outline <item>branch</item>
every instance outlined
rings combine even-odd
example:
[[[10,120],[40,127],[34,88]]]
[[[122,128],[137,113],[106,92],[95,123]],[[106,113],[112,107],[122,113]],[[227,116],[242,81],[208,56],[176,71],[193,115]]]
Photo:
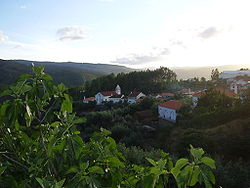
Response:
[[[21,163],[6,155],[2,153],[3,156],[9,160],[21,166],[27,170],[28,170],[28,167],[25,165]]]

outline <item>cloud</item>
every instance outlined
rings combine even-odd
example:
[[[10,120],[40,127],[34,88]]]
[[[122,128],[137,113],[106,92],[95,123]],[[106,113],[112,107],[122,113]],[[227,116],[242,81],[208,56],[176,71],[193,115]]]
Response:
[[[25,5],[21,5],[20,8],[22,9],[26,9],[28,7]]]
[[[145,64],[151,62],[157,61],[157,60],[161,59],[161,56],[168,55],[170,54],[170,50],[168,48],[164,48],[160,49],[156,47],[155,47],[152,49],[153,51],[147,54],[137,54],[133,53],[129,54],[125,57],[117,58],[113,61],[111,61],[111,63],[120,64],[134,65],[137,64],[137,65],[141,64]]]
[[[200,33],[199,36],[200,37],[204,39],[207,39],[213,37],[219,33],[220,31],[215,27],[210,27],[208,28],[207,28]]]
[[[24,48],[26,47],[22,44],[18,44],[13,47],[15,49],[19,49]]]
[[[4,35],[4,33],[0,31],[0,42],[2,42],[8,40],[8,36]]]
[[[118,58],[115,60],[110,62],[113,62],[111,63],[122,64],[126,64],[130,65],[137,64],[143,64],[148,62],[152,62],[153,61],[158,60],[158,57],[156,57],[148,55],[142,55],[134,54],[130,54],[126,57]]]
[[[65,28],[58,29],[56,34],[59,40],[62,41],[71,41],[82,40],[86,40],[88,37],[86,33],[86,30],[84,28],[80,27],[63,27]]]

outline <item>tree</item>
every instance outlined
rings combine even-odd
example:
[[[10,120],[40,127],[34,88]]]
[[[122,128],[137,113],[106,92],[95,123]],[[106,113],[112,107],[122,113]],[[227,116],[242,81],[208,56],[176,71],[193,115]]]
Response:
[[[220,74],[217,68],[215,69],[213,69],[211,73],[211,80],[214,81],[218,81],[219,79],[219,74]]]
[[[206,82],[206,78],[205,77],[201,77],[200,81],[204,83]]]
[[[233,98],[229,97],[224,94],[220,93],[220,92],[213,89],[209,89],[205,92],[207,93],[201,97],[198,102],[196,109],[196,111],[200,111],[198,110],[203,109],[209,112],[216,111],[216,110],[225,108],[232,107],[233,103]]]
[[[176,81],[176,73],[171,70],[170,69],[165,67],[161,67],[161,68],[155,70],[137,71],[132,72],[128,73],[120,73],[115,76],[116,75],[109,75],[100,77],[95,79],[90,82],[92,83],[85,83],[89,85],[85,85],[86,89],[86,94],[90,96],[94,95],[95,94],[100,91],[104,91],[113,90],[117,84],[120,85],[123,94],[128,94],[132,91],[141,91],[144,93],[153,93],[162,92],[162,91],[167,89],[168,84],[172,83]]]
[[[240,71],[244,71],[249,70],[249,68],[240,68]]]

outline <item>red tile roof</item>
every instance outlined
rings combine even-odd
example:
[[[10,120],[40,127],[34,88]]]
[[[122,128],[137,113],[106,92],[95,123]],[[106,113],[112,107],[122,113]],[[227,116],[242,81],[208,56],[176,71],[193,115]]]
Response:
[[[172,93],[161,93],[160,95],[170,96],[174,96],[176,94]]]
[[[229,97],[235,97],[238,95],[236,94],[232,91],[228,89],[220,88],[215,88],[213,89],[221,93],[222,94],[224,94]]]
[[[104,91],[100,92],[103,96],[112,96],[118,94],[114,91]]]
[[[200,91],[195,93],[191,96],[196,97],[200,97],[206,94],[206,92],[204,91]]]
[[[95,99],[95,97],[87,97],[89,98],[85,98],[84,101],[94,101]]]
[[[171,100],[160,104],[159,106],[171,109],[178,110],[183,106],[182,102],[175,100]]]

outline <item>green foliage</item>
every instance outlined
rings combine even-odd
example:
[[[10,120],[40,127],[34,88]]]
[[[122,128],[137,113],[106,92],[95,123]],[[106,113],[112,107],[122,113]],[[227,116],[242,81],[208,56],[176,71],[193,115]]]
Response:
[[[216,159],[216,164],[217,168],[215,171],[216,178],[217,180],[217,184],[223,187],[230,188],[240,187],[243,188],[248,188],[250,184],[250,163],[247,163],[243,161],[240,159],[239,160],[226,162],[219,158]]]
[[[5,91],[2,95],[8,95],[13,98],[4,102],[0,107],[0,187],[23,187],[27,188],[32,187],[52,187],[56,188],[67,187],[132,187],[164,187],[169,181],[173,174],[176,179],[177,183],[183,187],[192,186],[197,183],[196,178],[207,187],[214,183],[214,177],[210,169],[215,167],[213,160],[207,157],[203,157],[204,153],[202,149],[196,149],[191,147],[191,153],[192,157],[191,161],[180,168],[178,161],[174,167],[170,154],[162,152],[160,159],[155,160],[147,158],[149,164],[143,165],[138,165],[128,161],[125,157],[118,149],[115,140],[110,137],[111,132],[102,128],[100,132],[94,133],[88,142],[84,142],[80,136],[80,132],[76,129],[76,125],[85,122],[85,119],[77,117],[72,111],[71,97],[65,93],[66,89],[63,84],[55,86],[52,83],[52,78],[48,75],[44,73],[44,67],[33,67],[34,75],[25,75],[20,78],[16,85]],[[189,173],[191,167],[193,167],[195,172]],[[109,119],[109,114],[104,114],[105,118]],[[189,161],[186,158],[181,160]],[[177,173],[175,168],[179,168]],[[200,174],[197,172],[196,168],[199,170]]]
[[[215,165],[215,161],[212,159],[208,157],[203,157],[204,153],[203,149],[199,148],[195,148],[191,145],[190,151],[193,161],[189,163],[188,159],[183,158],[178,160],[175,165],[171,170],[171,172],[174,176],[177,181],[178,187],[179,188],[181,188],[189,186],[193,186],[199,182],[199,184],[204,183],[206,188],[212,188],[212,185],[215,184],[215,178],[211,170],[216,168]]]
[[[211,80],[214,81],[218,81],[219,79],[219,74],[220,74],[217,68],[215,69],[213,69],[211,73]]]
[[[97,92],[102,91],[114,90],[115,87],[118,83],[122,89],[123,94],[128,94],[132,91],[141,91],[147,94],[148,93],[155,93],[160,92],[167,89],[168,84],[170,84],[176,81],[176,79],[177,75],[171,70],[165,67],[161,67],[161,68],[151,71],[152,70],[140,71],[136,71],[125,74],[124,73],[120,73],[116,75],[112,74],[105,76],[100,77],[95,79],[90,82],[92,83],[86,83],[86,94],[90,96],[92,96],[97,93]]]
[[[199,100],[197,105],[196,112],[198,111],[205,112],[211,112],[215,111],[220,108],[224,109],[227,108],[232,107],[233,103],[234,103],[234,99],[231,97],[226,96],[225,94],[221,94],[220,92],[213,89],[208,89],[210,90],[207,90],[205,95],[202,96]]]
[[[69,87],[74,87],[82,85],[87,81],[88,81],[108,73],[112,71],[110,70],[107,72],[97,71],[97,67],[95,65],[91,64],[68,63],[42,62],[31,61],[19,60],[0,60],[0,92],[1,90],[1,85],[5,86],[4,87],[15,83],[18,78],[22,74],[31,74],[31,66],[33,62],[36,65],[44,65],[46,68],[46,72],[53,76],[55,84],[63,83]],[[124,70],[123,67],[119,67],[117,72]],[[114,70],[118,67],[109,67]],[[89,65],[94,67],[89,69]]]

